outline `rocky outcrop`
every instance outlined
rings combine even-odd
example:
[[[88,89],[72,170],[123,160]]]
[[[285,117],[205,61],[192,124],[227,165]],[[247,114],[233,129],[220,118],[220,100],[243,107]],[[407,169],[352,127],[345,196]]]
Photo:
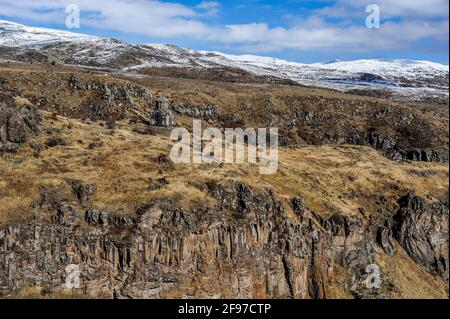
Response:
[[[262,298],[327,298],[327,286],[333,281],[336,263],[346,268],[356,283],[352,291],[357,297],[372,298],[377,292],[364,288],[363,283],[367,276],[366,267],[371,264],[377,250],[376,237],[376,225],[336,214],[326,220],[307,208],[299,197],[292,200],[293,217],[289,217],[271,189],[261,192],[256,192],[240,181],[227,186],[210,182],[201,188],[217,201],[215,208],[200,204],[195,208],[186,210],[177,206],[173,199],[157,200],[139,208],[133,215],[123,216],[92,208],[83,210],[79,203],[55,203],[55,195],[45,197],[39,206],[51,211],[54,217],[49,220],[37,214],[29,223],[8,226],[0,230],[0,295],[5,295],[27,285],[35,284],[49,288],[63,287],[71,277],[70,269],[78,269],[81,277],[79,290],[98,296],[121,298],[177,298],[181,297]],[[400,232],[396,236],[402,243],[411,241],[409,234],[415,226],[432,237],[435,229],[421,222],[413,227],[403,219],[398,219]],[[410,207],[398,214],[409,216]],[[427,263],[439,267],[435,261]],[[53,205],[46,205],[47,200]]]
[[[135,98],[144,100],[152,97],[149,91],[144,87],[136,85],[118,85],[120,84],[102,82],[98,80],[85,82],[81,82],[79,78],[73,74],[67,79],[69,87],[73,90],[82,91],[89,91],[102,93],[101,94],[102,99],[109,101],[118,101],[122,102],[131,103],[130,98]]]
[[[70,181],[69,182],[69,183],[78,199],[81,203],[84,203],[88,201],[94,194],[96,190],[96,186],[93,184],[85,184],[80,181],[74,180]]]
[[[449,254],[448,246],[449,232],[449,215],[448,202],[443,202],[431,204],[425,202],[425,200],[412,194],[408,194],[399,200],[400,209],[394,217],[395,223],[394,234],[396,238],[412,259],[425,270],[436,273],[448,282],[449,275],[449,262],[448,258]]]
[[[178,114],[189,116],[189,117],[200,118],[207,120],[213,121],[217,120],[220,115],[220,111],[219,108],[213,105],[197,106],[184,106],[186,105],[181,106],[175,105],[174,107],[173,105],[173,110]]]
[[[326,297],[325,282],[333,264],[325,252],[326,242],[318,227],[308,215],[297,222],[289,221],[282,207],[271,190],[264,193],[254,193],[243,183],[235,183],[230,191],[221,186],[208,186],[208,192],[216,197],[219,203],[214,209],[202,207],[189,212],[174,206],[168,201],[155,202],[140,209],[132,216],[115,216],[103,211],[89,209],[84,215],[77,213],[78,208],[72,204],[63,204],[56,208],[54,221],[48,222],[38,216],[24,225],[8,226],[0,232],[0,292],[7,293],[31,283],[52,287],[63,285],[67,276],[65,270],[68,265],[75,265],[80,268],[82,287],[86,292],[103,294],[112,297],[156,298],[161,297],[294,297],[299,298]],[[78,226],[85,222],[87,229],[83,230]]]
[[[83,102],[71,112],[73,116],[85,118],[89,118],[93,120],[100,120],[113,121],[118,119],[131,118],[136,118],[145,122],[149,122],[150,112],[150,108],[152,101],[152,96],[148,89],[142,86],[136,84],[111,82],[100,79],[80,80],[76,75],[72,74],[67,80],[67,84],[71,91],[83,97]]]
[[[431,149],[409,149],[411,150],[404,151],[402,152],[403,156],[403,158],[414,161],[435,162],[437,162],[448,163],[449,159],[448,156],[448,152],[443,152],[439,150]]]
[[[446,115],[442,114],[443,125],[436,126],[436,122],[432,119],[436,114],[429,118],[431,112],[427,111],[425,116],[417,111],[413,106],[401,108],[397,106],[387,105],[383,103],[358,100],[328,99],[321,97],[309,97],[304,101],[296,101],[289,97],[285,97],[286,103],[290,108],[290,112],[281,113],[278,104],[273,102],[267,113],[263,113],[265,119],[268,124],[278,126],[280,134],[280,145],[285,146],[303,144],[319,145],[324,144],[346,144],[370,146],[388,158],[397,161],[418,161],[447,163],[449,159],[448,148],[448,134],[445,123]]]
[[[386,220],[384,225],[379,225],[376,232],[377,240],[377,242],[383,249],[388,255],[392,256],[395,254],[396,250],[396,246],[393,234],[392,228],[390,222]]]
[[[394,138],[388,137],[383,137],[373,132],[369,132],[368,141],[369,145],[378,150],[388,157],[394,160],[399,161],[411,160],[412,161],[437,162],[441,162],[445,163],[448,162],[448,153],[440,150],[427,148],[416,148],[406,149],[399,146]]]
[[[5,152],[15,152],[19,150],[19,145],[28,141],[28,139],[38,133],[42,119],[40,114],[36,107],[30,104],[22,105],[20,106],[15,104],[13,100],[7,100],[5,104],[0,103],[0,153]]]

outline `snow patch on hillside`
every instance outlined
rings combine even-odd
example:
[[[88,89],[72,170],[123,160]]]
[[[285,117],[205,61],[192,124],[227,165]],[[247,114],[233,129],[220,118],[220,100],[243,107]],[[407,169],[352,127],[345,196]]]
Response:
[[[7,46],[25,47],[42,46],[56,43],[77,41],[81,42],[88,41],[95,41],[99,39],[98,37],[70,32],[44,28],[30,27],[0,19],[0,45]]]

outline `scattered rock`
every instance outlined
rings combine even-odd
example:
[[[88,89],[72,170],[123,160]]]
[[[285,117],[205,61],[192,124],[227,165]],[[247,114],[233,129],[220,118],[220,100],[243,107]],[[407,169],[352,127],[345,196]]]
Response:
[[[386,222],[385,226],[379,226],[377,230],[377,241],[383,249],[388,255],[393,256],[395,253],[396,249],[395,242],[393,238],[393,233],[388,222]]]
[[[150,126],[144,126],[146,127],[142,129],[140,128],[133,128],[133,130],[132,131],[138,134],[143,135],[156,135],[156,133],[154,129]]]
[[[153,159],[158,165],[161,169],[166,170],[170,170],[174,169],[174,164],[170,158],[165,154],[161,154],[154,158]]]
[[[108,129],[112,130],[116,129],[117,125],[116,125],[115,121],[111,120],[108,120],[106,125]]]
[[[107,212],[101,210],[94,209],[86,211],[85,216],[85,220],[88,224],[92,226],[96,226],[107,227],[109,223],[109,216]]]
[[[64,139],[60,138],[50,138],[46,141],[45,145],[49,146],[47,147],[65,146],[66,146],[66,143]]]
[[[147,180],[148,186],[149,184],[148,188],[150,191],[162,189],[164,187],[168,184],[168,182],[164,176],[163,178],[153,179],[154,178],[150,178]]]
[[[77,210],[72,206],[68,204],[61,204],[58,209],[57,212],[56,218],[56,222],[64,226],[69,227],[74,227],[78,225],[79,221],[79,216]]]
[[[195,118],[199,118],[207,120],[211,120],[213,121],[217,120],[220,115],[220,111],[219,108],[214,105],[196,106],[182,105],[184,106],[175,106],[177,105],[173,106],[173,110],[178,114],[184,115]]]
[[[88,150],[89,148],[90,150],[99,148],[103,146],[103,142],[101,141],[93,141],[95,142],[91,142],[88,146]]]
[[[0,144],[0,154],[3,153],[16,153],[18,152],[20,148],[19,145],[15,144],[8,144],[6,145]]]
[[[88,201],[94,195],[96,188],[94,184],[85,184],[80,181],[78,181],[72,180],[74,181],[69,181],[69,183],[76,195],[78,199],[81,203],[84,203]]]
[[[296,197],[292,200],[292,204],[294,212],[301,218],[305,218],[309,217],[306,215],[306,207],[304,201],[300,198]]]
[[[366,209],[363,207],[361,207],[358,209],[361,215],[364,216],[366,215]]]

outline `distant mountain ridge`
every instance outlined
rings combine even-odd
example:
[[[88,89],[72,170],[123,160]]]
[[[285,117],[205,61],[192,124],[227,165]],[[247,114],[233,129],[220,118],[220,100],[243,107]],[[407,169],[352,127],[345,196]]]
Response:
[[[145,70],[156,68],[190,68],[207,72],[213,69],[226,69],[239,70],[258,76],[266,76],[293,81],[300,84],[344,90],[385,90],[405,96],[448,96],[449,66],[427,61],[373,59],[369,60],[342,61],[338,60],[323,63],[303,64],[270,57],[250,55],[232,55],[219,52],[199,51],[178,47],[174,45],[148,44],[133,45],[122,41],[51,29],[30,27],[0,19],[0,58],[27,62],[34,61],[44,62],[50,58],[69,64],[110,69],[120,72],[149,73]]]

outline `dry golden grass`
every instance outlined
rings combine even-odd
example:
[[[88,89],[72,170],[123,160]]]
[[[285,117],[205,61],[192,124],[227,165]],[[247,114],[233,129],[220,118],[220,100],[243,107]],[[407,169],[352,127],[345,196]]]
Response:
[[[332,299],[352,299],[354,298],[350,290],[351,281],[351,277],[347,269],[339,265],[334,265],[334,273],[335,275],[333,279],[326,288],[327,298]]]
[[[387,159],[373,149],[359,146],[308,146],[297,148],[281,148],[278,173],[271,175],[260,175],[258,166],[254,164],[175,165],[173,169],[160,168],[154,158],[161,154],[169,155],[171,143],[166,135],[142,135],[132,132],[132,126],[124,121],[118,123],[118,128],[113,131],[106,128],[102,123],[86,122],[59,117],[55,118],[49,113],[44,113],[44,130],[39,136],[23,147],[19,154],[7,154],[0,157],[0,221],[13,220],[27,211],[39,197],[39,185],[55,185],[67,188],[66,181],[73,179],[96,184],[97,191],[92,201],[96,206],[107,208],[117,212],[130,213],[139,206],[153,199],[174,196],[179,197],[181,205],[189,205],[204,201],[213,204],[213,200],[200,190],[201,184],[209,180],[219,181],[237,179],[243,180],[256,189],[272,187],[286,204],[294,196],[302,197],[310,208],[325,216],[336,212],[358,216],[358,208],[364,206],[369,213],[376,213],[376,205],[371,206],[378,196],[383,194],[391,198],[413,189],[418,195],[434,200],[446,198],[448,190],[448,167],[444,164],[415,162],[411,163],[397,163]],[[52,136],[64,138],[67,145],[43,149],[38,157],[34,157],[32,145],[43,144]],[[166,177],[169,184],[160,190],[152,191],[148,190],[148,178]],[[98,148],[88,149],[92,142],[99,144]]]
[[[287,149],[280,149],[280,168],[278,174],[263,176],[259,178],[266,184],[274,187],[278,194],[286,198],[298,196],[304,199],[309,207],[323,215],[327,215],[338,212],[348,215],[359,215],[358,208],[365,207],[369,213],[376,213],[367,206],[380,195],[385,195],[389,198],[394,195],[403,193],[407,190],[414,190],[419,195],[434,200],[446,198],[448,190],[448,168],[445,164],[427,163],[397,163],[387,159],[371,148],[346,145],[348,146],[307,146],[295,150]],[[417,177],[418,172],[425,172],[433,170],[433,174],[426,174]]]
[[[424,299],[448,299],[448,281],[447,283],[441,278],[424,271],[411,259],[407,255],[401,247],[397,246],[398,250],[395,255],[391,257],[381,252],[377,257],[375,261],[380,267],[381,272],[388,275],[395,288],[391,291],[390,298]]]
[[[405,252],[401,246],[397,245],[397,251],[393,257],[389,256],[379,249],[374,262],[379,266],[384,283],[380,291],[385,297],[393,299],[448,299],[448,285],[439,277],[431,274],[421,269]],[[334,299],[352,299],[353,297],[349,289],[352,284],[351,277],[348,270],[338,265],[335,265],[335,276],[331,283],[327,286],[327,297]]]
[[[20,107],[22,106],[31,105],[31,103],[28,99],[20,97],[15,97],[14,99],[15,105]]]

